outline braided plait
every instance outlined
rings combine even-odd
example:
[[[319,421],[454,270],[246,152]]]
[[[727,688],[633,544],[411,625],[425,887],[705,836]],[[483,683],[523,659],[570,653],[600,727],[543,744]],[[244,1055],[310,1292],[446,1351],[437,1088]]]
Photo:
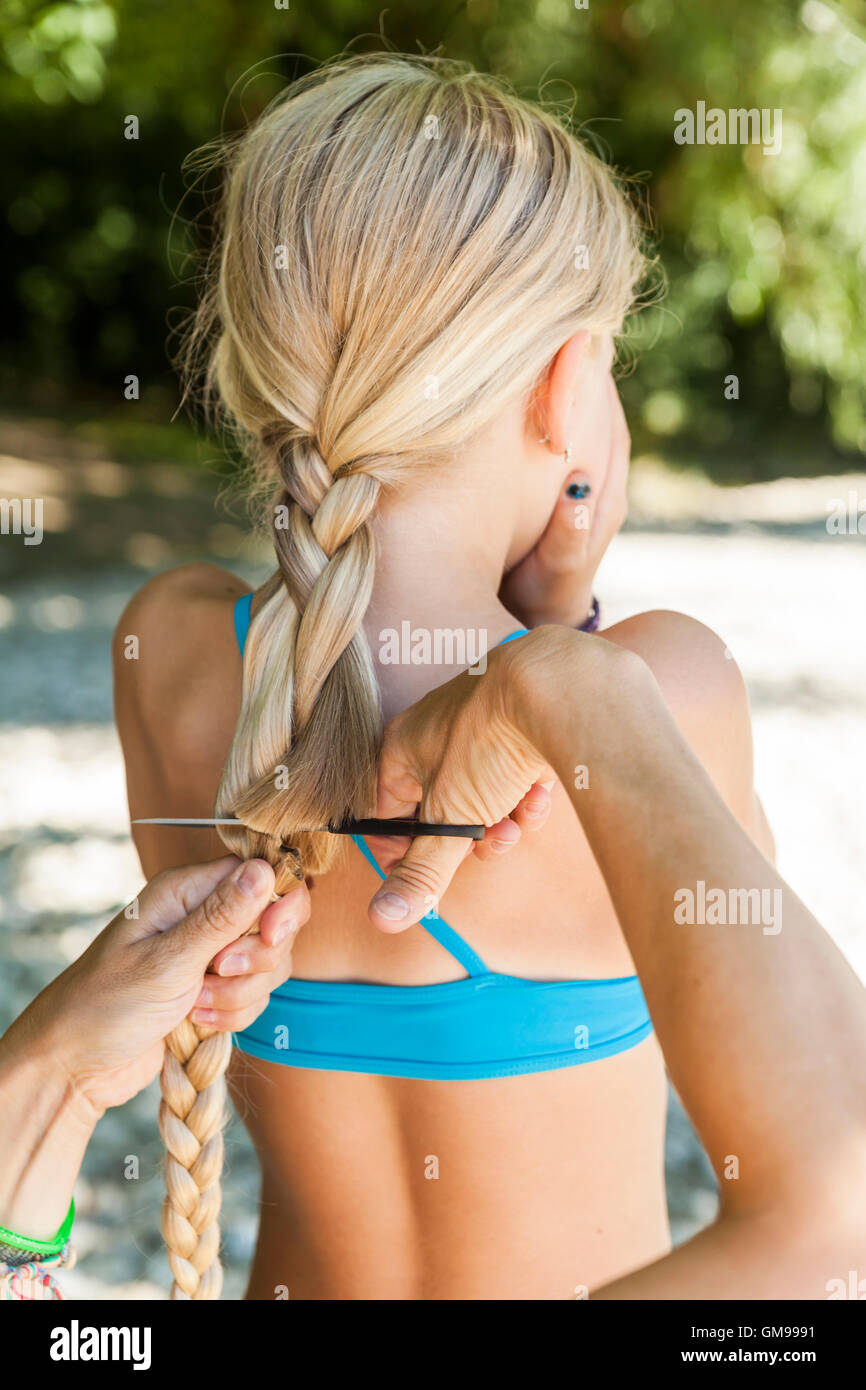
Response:
[[[298,884],[298,858],[284,854],[288,840],[306,870],[319,871],[334,849],[326,836],[309,832],[310,828],[328,823],[338,802],[328,764],[306,754],[309,727],[319,718],[331,719],[328,696],[350,711],[358,738],[352,739],[354,766],[343,764],[338,773],[349,812],[367,811],[372,794],[379,719],[369,655],[361,624],[370,598],[374,573],[374,548],[369,519],[379,497],[380,483],[371,473],[345,468],[334,478],[314,444],[296,437],[278,450],[280,487],[273,508],[273,538],[279,566],[267,602],[290,612],[294,657],[283,674],[288,688],[288,744],[276,765],[289,768],[289,784],[295,792],[282,809],[275,800],[273,766],[241,794],[228,791],[233,812],[244,825],[223,836],[239,855],[266,857],[275,867],[278,891],[284,892]],[[225,1073],[231,1054],[231,1037],[186,1020],[167,1038],[159,1122],[167,1152],[162,1231],[173,1276],[172,1299],[218,1299],[222,1283],[218,1222],[226,1099]]]
[[[378,501],[380,485],[371,474],[349,469],[335,479],[313,444],[280,453],[280,472],[284,490],[275,509],[274,544],[285,589],[301,616],[295,640],[293,730],[297,738],[309,721],[325,680],[359,630],[371,596],[375,564],[372,534],[368,520]],[[347,575],[352,580],[352,602],[344,606]],[[288,525],[282,529],[276,521],[287,513]]]
[[[216,805],[227,807],[256,835],[230,830],[225,841],[237,852],[263,854],[277,868],[279,892],[289,885],[297,865],[281,856],[280,845],[289,844],[299,852],[305,873],[324,872],[336,853],[332,838],[315,831],[344,815],[369,814],[374,796],[374,770],[380,732],[377,685],[362,621],[370,601],[375,571],[375,551],[370,519],[382,491],[374,458],[342,465],[333,473],[312,438],[294,430],[279,444],[276,430],[264,435],[262,445],[272,450],[279,482],[272,509],[272,534],[278,565],[267,600],[256,621],[266,633],[269,621],[289,622],[288,659],[279,673],[285,724],[261,742],[263,754],[260,776],[238,788],[230,758]],[[338,763],[321,755],[337,726],[349,733]],[[275,769],[281,769],[291,795],[275,796]],[[259,712],[242,709],[241,720]]]

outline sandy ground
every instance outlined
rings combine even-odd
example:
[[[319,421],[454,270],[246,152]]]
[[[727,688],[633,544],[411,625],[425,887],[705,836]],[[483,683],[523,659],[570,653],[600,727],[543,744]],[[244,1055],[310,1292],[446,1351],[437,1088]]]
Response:
[[[42,546],[24,548],[21,536],[0,538],[0,1025],[5,1026],[48,979],[73,958],[140,885],[140,871],[128,836],[122,765],[112,724],[108,640],[125,600],[152,571],[191,558],[210,558],[257,578],[261,561],[237,516],[213,512],[213,480],[163,466],[127,468],[66,437],[60,427],[8,420],[1,423],[3,496],[46,496],[46,536]],[[862,866],[866,857],[866,651],[862,619],[866,593],[866,539],[855,534],[829,535],[824,521],[831,502],[852,490],[866,504],[866,477],[779,482],[731,491],[670,473],[650,459],[634,469],[632,522],[606,561],[598,585],[608,622],[646,608],[678,608],[721,632],[748,680],[754,715],[757,782],[778,841],[780,867],[866,980]],[[162,1298],[169,1284],[159,1236],[161,1180],[156,1090],[152,1089],[101,1121],[77,1190],[79,1267],[64,1280],[69,1298]],[[257,1164],[238,1121],[228,1131],[224,1224],[226,1298],[240,1297],[256,1229]],[[716,1185],[687,1120],[673,1100],[668,1135],[668,1193],[675,1239],[681,1240],[713,1217]],[[124,1178],[130,1154],[138,1157],[139,1178]]]

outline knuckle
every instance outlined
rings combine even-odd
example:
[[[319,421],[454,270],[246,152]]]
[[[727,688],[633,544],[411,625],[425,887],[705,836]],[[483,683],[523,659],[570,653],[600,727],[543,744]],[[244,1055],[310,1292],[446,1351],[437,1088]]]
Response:
[[[188,911],[184,895],[186,879],[181,867],[169,867],[158,872],[148,883],[148,890],[154,894],[158,901],[169,901],[177,905],[185,915]]]
[[[304,925],[308,923],[312,910],[311,896],[308,890],[304,884],[302,893],[298,893],[296,899],[296,908],[293,920],[293,936]]]
[[[268,974],[279,968],[286,957],[291,955],[293,939],[290,934],[285,939],[270,947],[266,947],[262,944],[258,950],[249,950],[250,968],[248,973],[253,976],[260,976]]]
[[[465,802],[455,797],[453,790],[446,790],[439,781],[439,785],[431,785],[425,796],[422,808],[422,818],[435,823],[458,822],[467,810]],[[427,842],[430,856],[440,854],[449,847],[446,838],[430,837]]]
[[[257,1019],[267,1006],[268,1000],[266,996],[254,1004],[233,1012],[227,1015],[226,1031],[241,1032],[250,1026]]]
[[[149,881],[152,886],[159,889],[167,889],[170,891],[176,887],[182,876],[180,868],[170,867],[158,871]]]
[[[257,1000],[266,996],[266,992],[258,980],[251,980],[243,977],[224,981],[219,992],[218,1007],[226,1011],[233,1012],[250,1006]]]
[[[230,944],[225,949],[225,959],[229,954],[242,953],[247,959],[249,968],[243,973],[245,977],[254,974],[260,974],[271,968],[279,953],[279,946],[267,945],[263,940],[260,934],[256,933],[244,936],[238,941]]]
[[[399,882],[415,896],[421,898],[426,902],[430,899],[436,900],[441,889],[441,876],[436,866],[428,862],[423,861],[414,863],[404,864],[399,875]]]
[[[260,963],[253,966],[253,977],[257,982],[259,988],[269,989],[287,977],[290,971],[297,932],[290,932],[288,936],[270,951],[267,958]]]
[[[212,1007],[218,1010],[225,1010],[235,1008],[238,1002],[237,995],[237,981],[224,979],[217,977],[209,987],[212,998]],[[209,982],[211,977],[207,976]]]
[[[555,579],[570,579],[579,573],[582,567],[585,544],[582,537],[587,534],[574,532],[575,537],[581,536],[572,545],[568,553],[550,557],[547,566],[549,572]]]
[[[200,909],[202,924],[206,929],[220,934],[232,925],[231,902],[231,890],[221,883],[216,890],[207,897],[201,905]]]

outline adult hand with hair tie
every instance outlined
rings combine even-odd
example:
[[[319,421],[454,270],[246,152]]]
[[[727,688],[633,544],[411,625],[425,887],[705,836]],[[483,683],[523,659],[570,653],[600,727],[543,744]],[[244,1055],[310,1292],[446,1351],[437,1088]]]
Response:
[[[605,880],[647,1003],[670,1077],[720,1179],[719,1215],[697,1237],[591,1292],[594,1299],[825,1299],[840,1270],[855,1269],[866,1248],[863,1157],[866,1140],[866,992],[838,949],[725,804],[670,712],[650,668],[640,657],[610,641],[552,626],[540,628],[490,653],[485,674],[461,675],[436,688],[388,724],[379,773],[379,813],[405,814],[418,802],[422,819],[498,823],[551,765],[569,796]],[[416,838],[370,903],[371,920],[385,932],[408,928],[445,892],[466,851],[459,841]],[[687,884],[697,882],[750,891],[774,903],[774,920],[715,930],[686,925],[675,909]],[[570,777],[577,760],[592,770],[586,784]],[[727,1181],[732,1154],[738,1158],[737,1181]]]
[[[375,839],[377,858],[388,876],[370,904],[370,919],[384,931],[400,931],[413,924],[439,900],[467,853],[483,859],[508,850],[519,841],[523,832],[542,828],[550,812],[550,791],[557,774],[515,721],[511,708],[516,679],[534,650],[545,650],[548,660],[557,644],[575,637],[565,630],[547,626],[487,653],[487,672],[482,676],[465,672],[433,690],[414,705],[391,719],[385,729],[379,767],[377,815],[391,818],[412,815],[419,806],[421,820],[444,823],[474,823],[488,826],[483,841],[420,836],[410,841]],[[589,644],[590,638],[577,636],[576,640]]]

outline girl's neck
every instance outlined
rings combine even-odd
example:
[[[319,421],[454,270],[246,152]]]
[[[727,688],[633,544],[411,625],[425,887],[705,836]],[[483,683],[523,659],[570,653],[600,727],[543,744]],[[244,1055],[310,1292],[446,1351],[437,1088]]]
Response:
[[[468,496],[465,481],[459,493],[438,487],[428,492],[400,496],[379,509],[374,524],[377,555],[373,595],[364,623],[377,668],[386,718],[452,676],[520,625],[497,598],[512,532],[507,496]]]
[[[487,621],[494,626],[512,621],[497,596],[505,568],[512,528],[505,503],[471,495],[464,485],[459,494],[438,489],[431,494],[412,493],[380,508],[373,523],[377,552],[374,588],[369,613],[373,626],[407,620],[415,624],[432,626],[465,622]]]

